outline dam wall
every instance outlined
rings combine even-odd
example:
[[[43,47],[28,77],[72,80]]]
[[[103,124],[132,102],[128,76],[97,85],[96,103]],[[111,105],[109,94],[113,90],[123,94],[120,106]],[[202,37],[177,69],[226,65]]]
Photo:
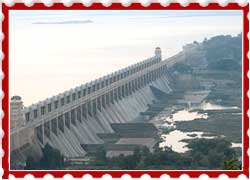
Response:
[[[37,149],[38,145],[41,149],[48,143],[53,147],[60,150],[63,155],[67,157],[79,157],[83,156],[87,153],[81,146],[81,144],[102,144],[103,140],[96,134],[105,133],[114,133],[110,123],[124,123],[131,122],[143,112],[147,110],[149,104],[156,99],[152,90],[152,87],[156,88],[166,94],[171,93],[166,70],[175,63],[185,60],[184,54],[180,53],[162,62],[160,49],[156,47],[155,56],[123,69],[60,94],[47,99],[31,106],[25,108],[25,124],[21,127],[12,130],[10,134],[11,147],[10,145],[11,152],[23,153],[19,150],[28,143],[31,150],[40,154]],[[20,132],[26,132],[26,135],[20,135]]]

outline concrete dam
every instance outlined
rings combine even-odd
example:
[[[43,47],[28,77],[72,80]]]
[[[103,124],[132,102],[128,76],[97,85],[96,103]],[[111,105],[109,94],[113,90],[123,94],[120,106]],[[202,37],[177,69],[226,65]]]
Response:
[[[150,104],[156,99],[153,89],[166,94],[171,94],[172,90],[169,84],[167,69],[176,63],[185,60],[185,54],[183,51],[172,57],[162,61],[161,48],[156,48],[154,56],[138,63],[125,68],[75,88],[32,105],[23,109],[24,119],[20,126],[10,129],[10,153],[11,161],[24,161],[29,154],[37,157],[41,156],[41,148],[48,144],[57,149],[66,157],[83,157],[88,152],[80,145],[85,144],[101,144],[105,142],[97,134],[104,133],[112,134],[114,131],[111,124],[118,123],[128,123],[132,122],[139,117],[141,112],[145,112]]]

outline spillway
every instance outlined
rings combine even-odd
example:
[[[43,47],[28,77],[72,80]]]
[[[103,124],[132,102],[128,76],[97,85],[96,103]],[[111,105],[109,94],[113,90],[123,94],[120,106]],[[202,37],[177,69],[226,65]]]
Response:
[[[168,78],[167,69],[176,62],[184,59],[182,54],[177,55],[164,61],[161,60],[161,53],[158,47],[155,52],[155,56],[106,76],[86,84],[80,86],[40,102],[29,107],[25,108],[25,125],[11,131],[10,140],[11,155],[13,160],[18,154],[24,160],[29,153],[24,153],[23,146],[26,145],[25,152],[34,152],[35,156],[41,156],[41,148],[48,144],[57,149],[66,157],[81,157],[86,155],[86,151],[82,148],[81,144],[100,144],[105,143],[97,134],[110,133],[115,133],[111,126],[112,123],[125,123],[132,122],[139,117],[141,112],[145,112],[148,108],[157,98],[153,89],[156,89],[162,93],[169,94],[172,92]]]

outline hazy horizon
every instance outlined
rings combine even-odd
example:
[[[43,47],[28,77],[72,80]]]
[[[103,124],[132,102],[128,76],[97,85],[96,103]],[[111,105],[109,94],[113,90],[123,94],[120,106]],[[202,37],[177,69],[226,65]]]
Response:
[[[162,50],[163,58],[164,59],[173,55],[180,51],[183,45],[196,41],[203,41],[203,39],[218,35],[236,35],[242,32],[242,16],[240,11],[183,11],[93,11],[16,11],[12,10],[10,13],[10,43],[9,58],[10,66],[9,71],[10,83],[10,97],[14,95],[20,95],[26,106],[60,93],[112,72],[150,57],[154,55],[154,48],[160,46]]]

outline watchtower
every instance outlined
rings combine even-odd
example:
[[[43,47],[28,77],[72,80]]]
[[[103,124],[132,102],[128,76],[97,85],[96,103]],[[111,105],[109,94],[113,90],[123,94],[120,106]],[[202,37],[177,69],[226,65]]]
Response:
[[[161,48],[160,47],[156,47],[155,51],[155,55],[156,57],[160,57],[161,59]]]

